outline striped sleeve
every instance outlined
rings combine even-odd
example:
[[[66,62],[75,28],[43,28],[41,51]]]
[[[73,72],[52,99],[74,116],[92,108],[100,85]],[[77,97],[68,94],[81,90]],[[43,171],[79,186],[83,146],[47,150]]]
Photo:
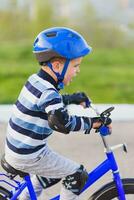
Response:
[[[84,131],[92,128],[92,126],[91,119],[87,117],[70,116],[69,118],[69,122],[66,124],[66,128],[71,129],[69,130],[75,132],[78,131]]]
[[[52,88],[45,90],[42,94],[39,100],[38,101],[37,105],[42,112],[44,112],[48,113],[53,110],[56,110],[60,108],[63,108],[64,106],[61,95],[54,89]]]

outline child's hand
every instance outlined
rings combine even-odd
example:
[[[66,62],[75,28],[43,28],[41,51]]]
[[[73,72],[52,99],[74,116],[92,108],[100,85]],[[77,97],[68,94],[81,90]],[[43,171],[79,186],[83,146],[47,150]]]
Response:
[[[85,102],[81,102],[80,105],[84,108],[86,108],[87,107]]]
[[[103,117],[93,117],[95,118],[91,118],[92,124],[92,128],[96,129],[100,127],[100,126],[104,124],[105,125],[108,127],[110,127],[112,122],[111,118],[107,117],[109,118]]]
[[[103,124],[100,122],[93,122],[92,127],[93,129],[97,129],[101,127],[100,126]]]
[[[70,104],[74,104],[81,105],[85,108],[90,106],[91,102],[91,101],[84,92],[77,92],[79,93],[74,93],[71,95],[63,95],[63,101],[66,105]]]
[[[111,118],[99,117],[95,117],[91,118],[91,121],[92,125],[90,129],[85,131],[85,134],[89,134],[91,129],[92,128],[97,130],[98,129],[103,125],[107,126],[108,127],[110,132],[112,131],[112,122]]]

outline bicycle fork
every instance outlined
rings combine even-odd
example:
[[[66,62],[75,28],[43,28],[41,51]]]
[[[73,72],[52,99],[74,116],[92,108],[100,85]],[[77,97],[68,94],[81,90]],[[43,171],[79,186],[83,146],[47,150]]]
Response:
[[[126,200],[126,199],[125,195],[122,181],[120,176],[118,167],[115,159],[114,156],[113,152],[112,151],[107,153],[106,152],[109,162],[110,160],[110,163],[113,175],[117,190],[118,194],[118,196],[119,200]]]

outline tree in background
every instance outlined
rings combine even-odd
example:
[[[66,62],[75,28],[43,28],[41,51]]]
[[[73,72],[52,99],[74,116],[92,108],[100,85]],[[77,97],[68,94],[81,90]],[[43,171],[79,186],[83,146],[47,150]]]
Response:
[[[0,35],[0,40],[2,41],[6,39],[7,41],[26,40],[30,39],[34,35],[42,30],[46,27],[52,26],[53,22],[52,17],[53,19],[53,13],[51,4],[49,0],[41,1],[43,0],[34,1],[36,0],[29,1],[29,4],[24,5],[22,6],[18,6],[17,0],[13,0],[8,6],[8,9],[2,10],[0,12],[0,28],[2,31]]]
[[[79,31],[86,36],[90,43],[92,42],[93,46],[100,47],[123,47],[129,45],[127,44],[128,40],[126,39],[125,32],[119,26],[118,24],[113,23],[113,21],[109,19],[101,20],[98,18],[96,12],[91,5],[90,1],[74,1],[73,4],[68,0],[57,1],[55,0],[44,0],[46,1],[38,0],[29,0],[25,1],[19,0],[12,0],[8,5],[7,9],[0,11],[0,30],[2,30],[0,36],[0,41],[25,41],[30,44],[36,34],[46,28],[53,26],[67,26],[75,29]],[[79,5],[75,5],[79,3]]]
[[[96,12],[89,1],[87,2],[88,1],[84,2],[83,3],[83,7],[82,11],[78,17],[77,22],[74,24],[77,24],[77,26],[80,32],[84,32],[90,43],[91,43],[96,47],[107,47],[111,48],[116,47],[122,47],[126,44],[124,43],[125,39],[125,35],[118,25],[112,22],[113,21],[109,19],[101,20],[97,17]]]

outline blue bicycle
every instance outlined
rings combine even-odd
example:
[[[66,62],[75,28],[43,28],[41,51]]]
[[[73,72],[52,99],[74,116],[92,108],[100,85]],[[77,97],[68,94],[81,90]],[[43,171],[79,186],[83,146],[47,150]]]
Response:
[[[111,134],[110,133],[108,127],[107,128],[104,121],[103,127],[102,125],[97,131],[100,135],[102,139],[105,149],[106,156],[106,160],[102,162],[99,166],[89,173],[89,177],[81,193],[87,189],[94,183],[109,171],[111,171],[113,175],[113,181],[105,185],[91,196],[88,200],[110,200],[114,199],[125,200],[133,200],[134,198],[134,179],[131,178],[127,179],[121,179],[119,172],[117,163],[114,156],[113,149],[120,147],[124,147],[122,148],[126,153],[127,151],[125,144],[118,145],[114,147],[109,147],[107,140],[107,136]],[[19,196],[22,191],[27,187],[30,195],[31,200],[37,200],[30,178],[29,174],[26,173],[15,169],[7,163],[3,157],[1,161],[1,164],[4,169],[7,173],[1,173],[0,176],[0,200],[16,200]],[[115,107],[111,107],[106,110],[99,115],[104,119],[104,117],[107,118],[110,116],[111,112],[114,108]],[[17,180],[17,176],[23,177],[23,181],[21,182]],[[59,200],[60,196],[59,195],[55,197],[50,200]],[[9,187],[12,189],[7,189]],[[5,185],[7,186],[3,186],[3,184]]]

